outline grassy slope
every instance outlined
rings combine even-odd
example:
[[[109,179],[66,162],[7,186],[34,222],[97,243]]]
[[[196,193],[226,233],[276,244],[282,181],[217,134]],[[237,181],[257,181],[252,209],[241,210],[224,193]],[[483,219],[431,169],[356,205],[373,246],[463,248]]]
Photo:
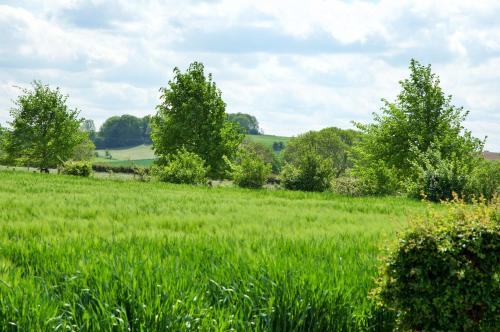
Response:
[[[147,166],[153,162],[154,154],[151,145],[141,145],[136,147],[121,149],[107,149],[97,150],[100,158],[96,158],[95,163],[104,164],[108,164],[118,166],[130,166],[128,165]],[[272,149],[272,144],[275,142],[282,142],[286,144],[290,138],[288,137],[269,135],[247,135],[247,138],[253,141],[259,142],[267,146]],[[112,156],[112,160],[102,158],[105,154],[105,150],[109,151]]]
[[[247,329],[251,327],[261,330],[356,330],[369,327],[386,330],[391,318],[374,309],[366,295],[373,284],[379,247],[406,223],[406,215],[422,212],[422,203],[401,198],[348,198],[322,194],[279,191],[251,191],[233,188],[210,188],[92,179],[19,172],[0,171],[0,326],[6,327],[11,322],[26,330],[53,330],[56,326],[87,330],[124,330],[130,325],[133,330],[198,329],[210,330]]]

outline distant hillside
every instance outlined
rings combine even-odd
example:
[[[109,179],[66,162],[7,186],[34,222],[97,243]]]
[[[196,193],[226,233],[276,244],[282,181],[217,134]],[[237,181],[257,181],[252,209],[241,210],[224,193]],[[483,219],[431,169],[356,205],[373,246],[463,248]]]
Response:
[[[483,154],[484,158],[490,160],[500,160],[500,153],[496,152],[484,151]]]
[[[98,156],[94,162],[101,164],[111,164],[116,166],[133,165],[147,166],[152,163],[155,157],[154,153],[152,149],[152,145],[141,145],[128,148],[112,149],[97,149]],[[290,137],[277,136],[271,135],[246,135],[246,139],[264,144],[271,149],[273,149],[273,143],[278,143],[282,142],[284,147],[290,138]],[[111,159],[105,159],[107,150],[111,156]]]
[[[278,143],[282,142],[285,147],[291,137],[278,136],[270,135],[246,135],[246,138],[249,140],[260,143],[267,146],[268,148],[273,149],[273,143]]]

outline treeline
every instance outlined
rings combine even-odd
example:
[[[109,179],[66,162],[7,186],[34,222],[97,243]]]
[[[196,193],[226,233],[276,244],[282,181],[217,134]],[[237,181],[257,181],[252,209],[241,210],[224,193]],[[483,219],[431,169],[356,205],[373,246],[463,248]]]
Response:
[[[484,140],[477,139],[462,125],[468,113],[451,103],[451,96],[446,96],[439,85],[439,78],[427,67],[412,59],[409,67],[410,77],[400,82],[401,91],[394,103],[384,100],[381,114],[374,114],[373,122],[367,125],[355,123],[356,131],[332,128],[309,132],[292,138],[282,152],[277,154],[261,144],[244,140],[245,133],[261,133],[255,117],[239,113],[228,115],[220,92],[210,74],[206,77],[203,64],[195,62],[184,72],[174,68],[174,78],[161,90],[161,98],[155,115],[139,118],[128,115],[108,119],[96,133],[93,121],[78,119],[78,111],[66,108],[66,97],[39,82],[33,83],[33,90],[24,90],[11,113],[14,120],[8,130],[2,129],[0,155],[4,162],[45,168],[59,166],[69,159],[84,159],[91,155],[92,140],[97,147],[122,147],[151,143],[157,159],[149,174],[162,181],[195,184],[206,183],[208,178],[221,179],[228,178],[241,187],[261,188],[270,177],[287,189],[310,191],[329,191],[350,195],[372,195],[405,194],[437,201],[450,198],[457,194],[468,198],[479,197],[491,198],[498,192],[500,181],[500,163],[485,161],[482,155]]]
[[[90,119],[86,119],[82,122],[81,129],[87,133],[97,149],[107,149],[131,147],[144,144],[148,145],[153,143],[151,137],[151,116],[149,115],[141,118],[126,114],[121,116],[113,116],[107,119],[97,131],[94,121]],[[262,133],[257,120],[254,116],[242,113],[227,114],[228,121],[239,124],[241,133],[257,135]]]

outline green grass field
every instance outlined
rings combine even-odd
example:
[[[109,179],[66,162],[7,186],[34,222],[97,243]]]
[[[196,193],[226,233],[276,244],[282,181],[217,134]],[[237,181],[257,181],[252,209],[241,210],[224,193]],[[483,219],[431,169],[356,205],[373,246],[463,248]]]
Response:
[[[194,187],[159,183],[146,183],[8,171],[0,171],[0,331],[84,330],[145,331],[183,330],[222,331],[234,330],[285,331],[353,331],[362,330],[387,331],[395,318],[375,309],[368,297],[377,269],[377,257],[382,246],[407,224],[407,216],[424,212],[425,204],[400,197],[374,198],[348,198],[327,194],[229,188]]]
[[[95,150],[100,156],[94,160],[94,163],[104,164],[114,166],[150,166],[153,162],[155,157],[151,145],[140,145],[132,148],[116,149],[108,149]],[[290,138],[286,137],[269,135],[246,135],[247,139],[264,144],[271,149],[274,142],[283,142],[286,146],[286,144]],[[106,159],[104,158],[106,150],[112,155],[112,159]]]
[[[290,139],[290,137],[279,136],[269,135],[247,135],[246,138],[252,141],[260,143],[266,146],[272,150],[272,146],[274,142],[282,142],[286,145]]]

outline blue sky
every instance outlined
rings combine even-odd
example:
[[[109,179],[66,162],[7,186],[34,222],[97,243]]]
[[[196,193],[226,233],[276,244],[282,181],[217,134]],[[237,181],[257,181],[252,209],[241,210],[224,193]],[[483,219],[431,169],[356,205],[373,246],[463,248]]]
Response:
[[[175,65],[184,70],[191,61],[202,61],[221,89],[229,112],[243,112],[255,115],[266,133],[281,135],[292,135],[329,126],[352,127],[351,120],[368,123],[382,105],[380,98],[394,100],[399,90],[398,81],[408,75],[407,65],[412,57],[426,64],[431,63],[435,72],[440,76],[444,91],[454,96],[453,103],[470,111],[466,126],[478,137],[488,136],[486,148],[500,152],[500,1],[425,1],[402,1],[270,0],[170,1],[78,0],[16,1],[0,0],[0,124],[8,121],[10,108],[19,91],[15,86],[27,87],[34,78],[59,88],[69,96],[69,103],[80,109],[83,117],[94,119],[98,126],[109,116],[126,113],[141,116],[154,113],[159,87],[167,85]]]

